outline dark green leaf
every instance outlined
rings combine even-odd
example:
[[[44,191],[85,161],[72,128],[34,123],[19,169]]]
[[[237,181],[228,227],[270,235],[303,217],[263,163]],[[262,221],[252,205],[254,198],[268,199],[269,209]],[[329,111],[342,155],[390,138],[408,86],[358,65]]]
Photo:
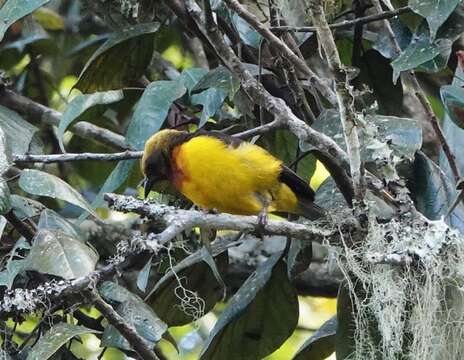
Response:
[[[3,215],[9,212],[12,208],[12,206],[10,196],[10,191],[8,185],[8,183],[2,179],[0,179],[0,215]]]
[[[316,192],[316,203],[320,204],[324,204],[324,208],[333,210],[347,208],[346,202],[342,194],[339,190],[334,181],[332,177],[329,177],[320,185]]]
[[[47,360],[65,344],[71,339],[76,336],[96,332],[93,330],[85,327],[62,322],[54,326],[42,336],[40,338],[29,353],[26,360]]]
[[[440,92],[442,101],[445,107],[446,112],[450,119],[458,126],[462,129],[464,129],[464,88],[452,85],[448,85],[441,87]]]
[[[173,80],[175,81],[161,81],[153,82],[147,86],[136,108],[133,116],[126,133],[126,142],[138,150],[143,150],[144,145],[146,140],[160,129],[167,116],[169,109],[174,101],[186,93],[186,89],[181,81]]]
[[[214,88],[222,91],[228,94],[229,99],[233,99],[234,96],[240,87],[240,83],[239,79],[226,68],[222,66],[219,66],[211,71],[203,77],[201,79],[194,87],[191,91],[194,93],[197,93],[210,88]]]
[[[22,155],[28,152],[36,153],[40,153],[41,150],[35,145],[39,143],[37,139],[34,144],[33,140],[36,139],[36,133],[38,129],[23,119],[15,112],[7,108],[0,105],[0,128],[2,129],[6,139],[6,142],[11,149],[12,154]]]
[[[223,291],[221,284],[218,283],[209,265],[202,260],[202,252],[198,251],[183,260],[173,267],[173,271],[170,271],[159,280],[155,287],[147,297],[147,303],[159,314],[160,318],[170,326],[178,326],[190,323],[200,316],[209,312],[222,297]],[[216,257],[216,261],[219,271],[223,273],[227,265],[228,257],[226,251]],[[179,280],[185,290],[185,293],[179,286]],[[180,294],[182,301],[178,298]]]
[[[336,315],[323,324],[314,335],[309,338],[302,346],[298,351],[293,360],[323,360],[330,356],[335,350],[335,340],[337,329],[337,320]]]
[[[75,205],[84,209],[95,216],[97,215],[80,193],[79,193],[64,181],[53,175],[38,170],[28,169],[24,169],[19,180],[19,184],[22,190],[34,195],[50,197],[60,199]]]
[[[98,260],[98,256],[93,249],[66,234],[57,231],[41,230],[36,234],[31,250],[26,259],[26,269],[57,276],[67,279],[74,279],[88,274],[93,271]]]
[[[250,276],[230,301],[227,307],[219,318],[208,339],[200,357],[202,360],[213,359],[227,360],[232,359],[251,360],[260,359],[275,351],[291,334],[297,325],[298,317],[298,301],[296,291],[288,279],[286,266],[279,253],[273,256],[260,266],[254,274]]]
[[[0,128],[0,176],[4,174],[9,168],[12,161],[11,160],[11,149],[6,137],[6,136],[1,127]]]
[[[409,5],[413,11],[422,16],[425,17],[429,25],[432,40],[434,39],[439,28],[447,19],[451,14],[460,2],[460,0],[410,0]]]
[[[137,161],[135,160],[124,160],[118,162],[118,163],[104,183],[92,204],[91,203],[92,208],[96,208],[103,205],[103,198],[104,194],[109,192],[113,192],[125,183],[128,178],[132,169]]]
[[[119,303],[116,310],[127,322],[134,327],[139,335],[152,345],[156,343],[160,340],[167,329],[167,325],[159,319],[153,311],[141,298],[122,287],[112,282],[105,282],[100,286],[99,291],[103,297],[111,301]],[[105,330],[102,339],[102,346],[107,346],[116,347],[129,350],[130,346],[114,327],[108,326]]]
[[[221,108],[224,101],[228,94],[219,89],[214,88],[210,88],[200,93],[196,94],[192,96],[192,104],[197,105],[202,105],[202,111],[200,120],[199,127],[202,127],[207,121],[211,117],[215,115],[217,111]]]
[[[439,167],[422,152],[417,152],[414,166],[414,176],[412,180],[413,187],[410,189],[415,200],[416,208],[427,217],[432,220],[437,220],[446,215],[451,206],[456,198],[458,193],[450,179],[445,175]],[[464,231],[464,206],[460,203],[446,220],[452,226]]]
[[[63,115],[58,127],[57,134],[62,151],[65,151],[62,141],[63,136],[68,127],[82,114],[88,109],[96,105],[103,104],[109,104],[121,100],[124,96],[123,92],[119,90],[114,90],[116,91],[99,92],[87,95],[78,95],[69,103]]]
[[[409,45],[391,64],[393,68],[393,81],[396,82],[401,72],[413,69],[430,61],[440,56],[443,58],[448,58],[451,50],[452,40],[442,38],[431,41],[428,31],[421,26]],[[442,64],[443,60],[437,59],[438,63],[429,63],[424,70],[432,71],[437,71],[439,64]]]
[[[143,23],[126,28],[118,32],[110,34],[108,40],[94,53],[85,66],[75,87],[79,89],[84,93],[120,89],[139,79],[143,74],[151,59],[154,47],[154,34],[159,28],[159,23]]]
[[[354,317],[355,315],[355,310],[347,283],[345,280],[340,286],[337,298],[337,330],[335,336],[335,341],[336,359],[341,360],[350,359],[355,350],[355,333],[356,326]]]
[[[287,263],[288,275],[290,279],[294,279],[297,275],[307,270],[310,265],[312,258],[312,242],[299,239],[295,238],[292,238],[290,244],[287,257]]]
[[[180,76],[180,80],[188,91],[189,92],[193,89],[200,79],[208,73],[208,70],[204,68],[190,68],[183,71],[182,72]]]
[[[139,273],[137,277],[137,286],[143,293],[144,291],[145,293],[148,282],[150,272],[152,265],[153,255],[152,255]]]
[[[13,285],[13,283],[17,275],[24,270],[26,264],[26,260],[10,260],[9,262],[8,260],[5,270],[4,269],[1,273],[0,271],[0,286],[5,286],[9,289],[11,289]]]
[[[36,9],[45,4],[49,2],[49,0],[7,0],[1,8],[0,11],[0,41],[2,40],[7,29],[14,23],[18,20],[27,15],[31,13]]]
[[[455,160],[462,174],[464,171],[464,157],[458,155],[464,147],[464,129],[461,128],[453,121],[446,111],[443,123],[443,131],[451,150],[455,155]],[[457,56],[459,60],[451,86],[462,88],[464,85],[464,60],[461,56]],[[447,158],[442,149],[440,152],[439,163],[440,167],[449,178],[453,180],[454,176]]]

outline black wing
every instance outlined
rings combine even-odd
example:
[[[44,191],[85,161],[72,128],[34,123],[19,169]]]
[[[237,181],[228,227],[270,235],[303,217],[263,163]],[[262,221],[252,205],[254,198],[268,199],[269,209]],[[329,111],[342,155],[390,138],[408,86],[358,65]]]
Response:
[[[290,187],[297,196],[299,200],[307,200],[314,201],[315,196],[314,192],[306,181],[299,176],[293,171],[285,165],[281,165],[281,172],[279,178],[285,184]]]

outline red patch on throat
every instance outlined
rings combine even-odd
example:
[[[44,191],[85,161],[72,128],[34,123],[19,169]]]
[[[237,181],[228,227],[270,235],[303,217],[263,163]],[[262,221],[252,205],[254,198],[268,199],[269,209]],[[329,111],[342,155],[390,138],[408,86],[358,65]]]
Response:
[[[183,183],[187,178],[186,174],[183,171],[180,165],[181,155],[181,146],[177,146],[172,150],[171,155],[171,169],[172,171],[171,176],[171,180],[175,187],[179,190],[181,190]]]

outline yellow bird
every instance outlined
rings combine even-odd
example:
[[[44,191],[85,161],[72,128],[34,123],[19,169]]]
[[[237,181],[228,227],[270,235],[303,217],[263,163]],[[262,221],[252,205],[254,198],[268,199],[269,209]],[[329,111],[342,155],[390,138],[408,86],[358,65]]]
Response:
[[[265,221],[267,212],[283,212],[301,215],[310,219],[317,219],[324,214],[323,210],[314,203],[314,192],[306,182],[266,150],[256,145],[246,142],[234,137],[215,132],[200,131],[193,133],[169,129],[159,131],[147,140],[141,162],[141,170],[145,177],[144,184],[145,198],[156,183],[167,180],[181,193],[195,204],[204,209],[214,209],[220,212],[244,215],[258,215]]]

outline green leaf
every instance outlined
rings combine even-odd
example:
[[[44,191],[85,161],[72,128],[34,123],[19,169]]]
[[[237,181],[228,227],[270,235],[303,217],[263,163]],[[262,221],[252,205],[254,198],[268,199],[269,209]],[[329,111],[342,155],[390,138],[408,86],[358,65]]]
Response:
[[[231,21],[234,27],[238,33],[241,39],[245,44],[255,48],[259,48],[262,37],[255,29],[248,24],[244,19],[234,12],[231,17]]]
[[[281,253],[273,256],[258,268],[254,274],[250,276],[230,301],[227,307],[220,316],[208,339],[200,357],[202,360],[213,359],[227,360],[232,359],[251,360],[260,359],[275,351],[292,333],[298,323],[298,301],[296,291],[288,278],[286,265],[281,258]]]
[[[464,157],[458,155],[464,147],[464,129],[461,128],[452,120],[447,111],[443,121],[443,132],[452,152],[456,155],[455,160],[462,174],[464,171]],[[462,88],[464,85],[464,59],[458,57],[459,60],[451,86]],[[455,178],[443,150],[440,150],[439,166],[450,179]]]
[[[445,22],[460,2],[460,0],[410,0],[409,5],[413,11],[422,16],[425,17],[429,25],[431,36],[431,40],[434,39],[440,26]]]
[[[43,335],[42,335],[29,353],[26,360],[46,360],[48,359],[73,337],[89,333],[93,333],[96,331],[85,327],[62,322],[54,326]]]
[[[83,237],[78,227],[64,218],[54,211],[49,209],[44,209],[41,214],[37,226],[39,229],[52,230],[56,230],[64,233],[76,239],[83,240]]]
[[[315,360],[323,360],[330,356],[335,350],[335,340],[337,329],[337,320],[336,315],[325,322],[318,330],[318,331],[307,340],[298,351],[293,360],[304,360],[308,359]]]
[[[228,95],[229,99],[233,99],[234,95],[238,91],[240,87],[240,83],[239,79],[226,68],[222,66],[219,66],[211,71],[203,77],[201,79],[194,87],[191,91],[193,93],[197,93],[210,88],[213,88],[224,91]]]
[[[12,154],[22,155],[29,152],[36,153],[40,153],[42,149],[39,149],[39,140],[35,133],[39,130],[35,126],[31,125],[15,112],[7,108],[0,105],[0,128],[2,129],[6,139],[6,142],[11,149]]]
[[[154,45],[154,34],[159,28],[159,23],[143,23],[126,28],[114,33],[110,34],[108,39],[93,55],[86,64],[79,77],[79,79],[75,87],[79,89],[84,93],[120,89],[139,79],[143,74],[150,62],[153,53]]]
[[[133,116],[129,124],[126,135],[126,142],[138,150],[143,150],[144,145],[146,140],[160,129],[167,116],[169,109],[174,101],[185,94],[186,89],[181,81],[173,80],[175,81],[159,81],[153,82],[147,86],[136,108]]]
[[[40,215],[42,211],[47,208],[43,204],[35,200],[14,194],[11,194],[11,201],[13,210],[16,216],[21,219],[32,218],[32,217]]]
[[[57,130],[57,135],[62,151],[65,151],[62,140],[65,132],[70,125],[81,115],[92,106],[112,103],[121,100],[124,96],[123,92],[119,90],[114,91],[101,92],[85,95],[78,95],[69,103],[62,117]]]
[[[140,291],[145,292],[148,283],[150,271],[152,267],[152,265],[153,255],[152,255],[139,273],[137,277],[137,286]]]
[[[146,298],[147,303],[154,309],[162,320],[170,326],[179,326],[189,324],[198,317],[210,311],[222,297],[223,293],[222,285],[218,282],[209,265],[203,261],[201,250],[189,256],[177,264],[162,277],[158,282],[155,287]],[[220,272],[224,273],[228,261],[228,257],[226,251],[216,257],[217,266]],[[187,290],[188,294],[180,290],[179,285],[179,280],[184,288]],[[183,301],[178,298],[180,293]],[[196,294],[197,298],[192,295]]]
[[[100,286],[99,291],[103,297],[119,304],[115,310],[124,318],[126,322],[134,327],[139,335],[149,342],[152,346],[159,341],[167,330],[167,325],[162,321],[158,317],[153,311],[141,298],[122,287],[114,283],[107,281]],[[113,326],[108,326],[103,333],[102,342],[102,346],[111,346],[129,350],[130,347],[128,343]]]
[[[96,217],[97,215],[80,193],[79,193],[67,183],[55,176],[38,170],[28,169],[24,169],[19,180],[19,185],[23,191],[36,195],[55,198],[63,200],[77,206],[87,211]]]
[[[288,275],[290,279],[294,279],[297,275],[307,270],[311,263],[312,257],[312,242],[299,239],[295,238],[290,239],[290,244],[287,257],[287,263]]]
[[[9,289],[11,289],[15,280],[16,276],[24,270],[26,262],[25,260],[9,260],[6,266],[6,269],[1,272],[0,273],[0,286],[5,286]]]
[[[462,129],[464,129],[464,88],[456,86],[450,85],[442,86],[440,90],[441,99],[445,107],[446,112],[450,119],[458,126]]]
[[[38,8],[43,5],[49,2],[49,0],[7,0],[7,2],[1,7],[0,12],[0,41],[2,40],[7,29],[14,23],[18,20],[27,15],[31,13]]]
[[[413,69],[430,61],[441,55],[443,58],[447,58],[450,54],[452,42],[451,40],[442,38],[432,42],[427,31],[421,31],[420,28],[414,36],[410,44],[391,64],[393,68],[393,81],[395,84],[401,72]],[[436,71],[439,66],[435,64],[434,66],[428,65],[424,70]]]
[[[448,210],[451,206],[456,198],[458,193],[454,185],[451,181],[436,164],[421,152],[417,152],[414,167],[414,172],[412,182],[415,185],[410,189],[414,198],[417,210],[432,220],[437,220],[446,215]],[[449,218],[445,218],[450,225],[464,231],[464,207],[461,202],[451,214]]]
[[[12,206],[10,196],[10,191],[7,182],[2,179],[0,179],[0,215],[3,215],[9,212],[12,208]]]
[[[354,317],[355,315],[355,309],[350,295],[350,291],[345,280],[340,286],[337,298],[337,330],[335,336],[335,341],[336,359],[339,360],[350,359],[355,350],[355,333],[356,325]]]
[[[93,271],[98,260],[98,254],[91,248],[80,241],[75,239],[64,233],[57,231],[41,230],[36,234],[31,250],[26,259],[26,269],[38,271],[38,272],[52,275],[59,276],[65,279],[74,279],[88,274]]]
[[[197,105],[202,105],[202,111],[199,124],[199,127],[202,127],[207,122],[209,118],[215,115],[218,110],[222,107],[224,101],[228,94],[219,89],[214,88],[210,88],[198,94],[192,95],[192,104]]]
[[[324,204],[324,208],[332,210],[342,209],[346,209],[347,205],[345,200],[343,196],[332,177],[328,177],[319,187],[316,192],[316,203]]]
[[[191,91],[203,76],[205,76],[208,72],[208,70],[204,68],[191,68],[183,70],[180,76],[180,80],[188,91],[190,93]]]
[[[1,127],[0,128],[0,176],[4,174],[9,168],[12,162],[11,159],[11,149],[6,137],[6,136]]]

